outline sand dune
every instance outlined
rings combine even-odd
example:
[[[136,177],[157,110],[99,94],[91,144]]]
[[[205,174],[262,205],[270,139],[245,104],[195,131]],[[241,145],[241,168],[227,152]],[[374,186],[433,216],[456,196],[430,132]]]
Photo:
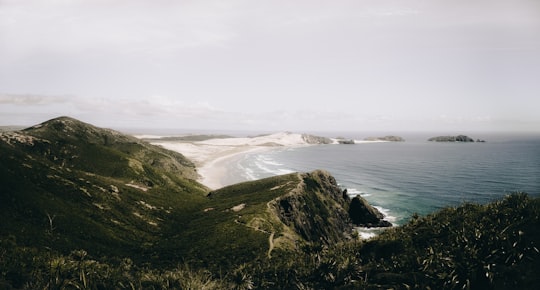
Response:
[[[302,134],[283,132],[269,135],[241,138],[227,138],[211,139],[203,141],[192,142],[184,141],[165,141],[155,140],[151,141],[152,144],[161,146],[167,149],[179,152],[194,162],[196,165],[200,176],[198,181],[210,188],[216,189],[226,185],[222,180],[226,173],[227,163],[240,154],[261,150],[268,150],[280,146],[305,146],[312,145],[305,141]]]

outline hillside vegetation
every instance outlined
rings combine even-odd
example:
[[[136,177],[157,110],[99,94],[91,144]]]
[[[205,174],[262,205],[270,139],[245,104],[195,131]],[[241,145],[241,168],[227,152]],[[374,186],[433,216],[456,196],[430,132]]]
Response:
[[[64,252],[74,248],[86,248],[97,254],[119,253],[129,255],[147,248],[155,242],[161,229],[170,226],[171,203],[186,204],[198,204],[203,200],[207,189],[191,179],[196,176],[194,165],[180,154],[153,146],[111,130],[97,128],[70,118],[63,117],[21,131],[1,134],[0,179],[2,190],[0,198],[0,214],[3,220],[2,235],[15,235],[20,243],[47,246],[54,238],[54,248]]]
[[[514,194],[488,205],[469,204],[440,211],[424,217],[414,216],[407,225],[388,230],[370,241],[360,241],[355,236],[348,213],[350,201],[329,173],[319,170],[308,173],[296,173],[238,184],[212,191],[195,181],[197,174],[194,165],[182,155],[107,129],[103,129],[66,117],[61,117],[21,131],[0,133],[0,289],[296,289],[419,288],[446,289],[536,289],[540,282],[536,276],[540,268],[539,237],[540,202],[523,194]]]

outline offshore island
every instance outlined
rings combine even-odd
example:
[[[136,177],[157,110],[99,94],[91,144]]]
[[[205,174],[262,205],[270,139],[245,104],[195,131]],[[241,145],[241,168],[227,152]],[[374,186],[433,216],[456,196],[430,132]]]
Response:
[[[468,136],[464,135],[458,135],[456,136],[442,136],[432,137],[428,139],[428,141],[433,142],[458,142],[471,143],[476,141],[472,138]],[[485,140],[477,139],[476,142],[478,142],[482,143],[486,142]]]

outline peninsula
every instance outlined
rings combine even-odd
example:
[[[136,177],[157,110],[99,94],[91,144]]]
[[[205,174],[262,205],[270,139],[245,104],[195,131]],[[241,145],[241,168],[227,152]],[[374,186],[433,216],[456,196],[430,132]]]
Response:
[[[333,144],[336,142],[329,138],[305,134],[300,134],[288,132],[281,132],[272,134],[249,137],[235,137],[210,135],[205,138],[192,136],[189,138],[173,138],[169,137],[157,138],[147,138],[147,136],[135,136],[145,140],[153,144],[182,154],[195,163],[199,176],[198,181],[210,188],[215,189],[231,184],[225,184],[222,178],[226,173],[226,166],[231,160],[240,155],[252,152],[268,150],[278,147],[297,147],[322,144]]]

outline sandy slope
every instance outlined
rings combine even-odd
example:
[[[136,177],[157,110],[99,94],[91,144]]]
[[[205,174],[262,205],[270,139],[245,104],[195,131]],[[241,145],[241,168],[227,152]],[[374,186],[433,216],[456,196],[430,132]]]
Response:
[[[268,150],[280,146],[286,146],[290,147],[311,145],[304,139],[302,134],[286,132],[272,134],[254,137],[238,138],[223,138],[211,139],[203,141],[167,141],[155,140],[150,143],[181,153],[195,163],[200,176],[198,181],[212,189],[216,189],[230,184],[224,184],[224,178],[227,172],[227,164],[233,161],[238,155],[259,150]],[[362,143],[384,142],[386,141],[362,141],[354,140],[357,144]],[[337,140],[333,140],[334,144],[338,144]],[[145,136],[138,136],[137,137],[142,138]]]
[[[268,150],[277,146],[306,146],[310,145],[303,139],[301,134],[284,132],[248,138],[233,138],[211,139],[203,141],[194,142],[176,141],[153,141],[150,143],[181,153],[196,164],[200,176],[199,181],[210,188],[215,189],[225,186],[222,180],[226,173],[227,163],[240,154],[261,150]]]

